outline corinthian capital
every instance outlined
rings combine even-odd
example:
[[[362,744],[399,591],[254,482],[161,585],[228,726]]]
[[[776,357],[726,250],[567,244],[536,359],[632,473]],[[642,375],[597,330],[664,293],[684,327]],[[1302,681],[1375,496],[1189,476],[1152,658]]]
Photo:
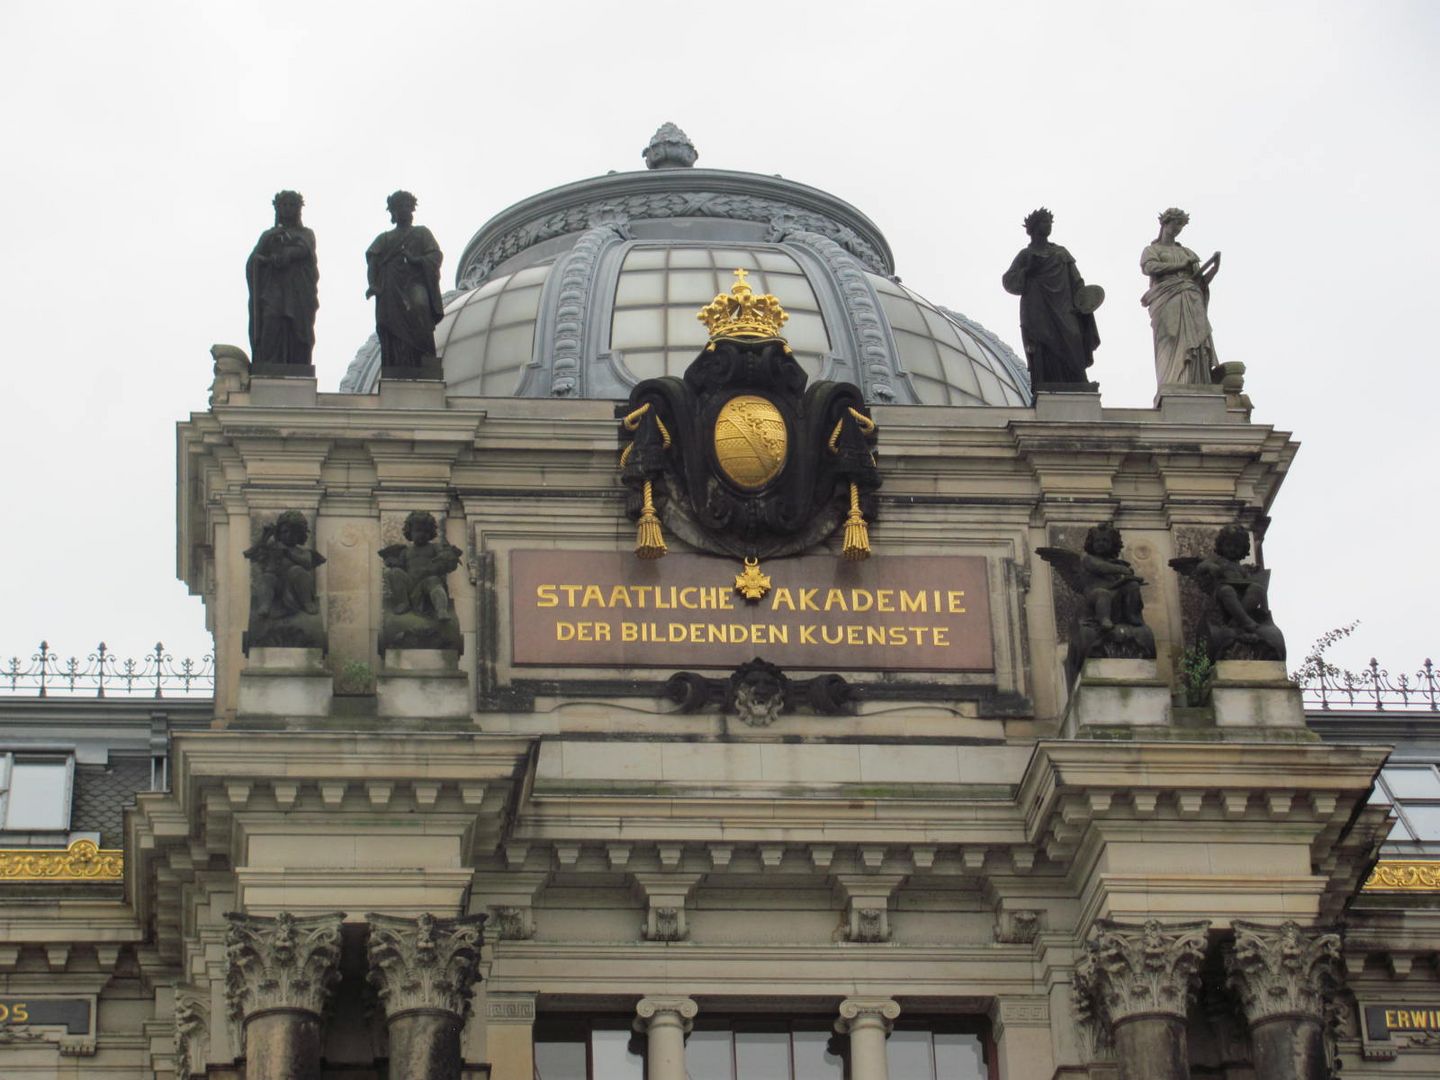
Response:
[[[410,1009],[440,1009],[463,1017],[469,1008],[471,993],[478,971],[484,914],[441,920],[427,913],[413,919],[373,914],[365,916],[370,925],[369,946],[369,979],[377,988],[388,1017]]]
[[[1204,958],[1209,921],[1200,921],[1165,925],[1153,919],[1138,925],[1100,919],[1076,967],[1074,986],[1076,1009],[1081,1018],[1099,1021],[1107,1030],[1127,1019],[1147,1015],[1166,1015],[1183,1018]]]
[[[284,911],[271,918],[228,912],[227,961],[226,994],[232,1016],[240,1020],[262,1009],[300,1009],[319,1014],[335,982],[339,980],[340,928],[344,913],[298,918]]]
[[[1305,930],[1292,921],[1272,926],[1236,920],[1234,945],[1225,956],[1230,985],[1236,991],[1252,1026],[1282,1016],[1307,1016],[1323,1022],[1325,994],[1338,983],[1342,941],[1336,933]]]

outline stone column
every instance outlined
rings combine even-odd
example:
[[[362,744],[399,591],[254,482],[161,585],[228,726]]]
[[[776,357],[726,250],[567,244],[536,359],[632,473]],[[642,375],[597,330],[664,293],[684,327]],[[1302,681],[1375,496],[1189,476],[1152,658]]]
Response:
[[[836,1032],[849,1035],[850,1051],[850,1080],[888,1080],[888,1068],[886,1054],[886,1040],[901,1010],[897,1002],[888,998],[847,998],[839,1006],[840,1017],[835,1024]]]
[[[1277,927],[1235,920],[1235,943],[1225,956],[1230,984],[1242,1003],[1250,1028],[1255,1074],[1268,1080],[1326,1080],[1330,1075],[1324,1039],[1324,1000],[1326,992],[1338,985],[1341,945],[1338,934],[1304,930],[1292,921]]]
[[[226,994],[232,1016],[242,1024],[246,1080],[319,1080],[322,1039],[319,1016],[339,975],[341,913],[299,918],[282,911],[273,918],[228,913],[230,924],[226,945],[228,964]]]
[[[698,1010],[696,1003],[688,997],[655,996],[642,999],[636,1006],[637,1018],[634,1024],[635,1030],[647,1036],[647,1080],[688,1080],[684,1058],[684,1044]]]
[[[1188,1080],[1190,1075],[1186,1037],[1186,1012],[1205,954],[1209,921],[1168,924],[1150,920],[1141,925],[1099,920],[1075,969],[1076,1010],[1083,1022],[1095,1023],[1114,1042],[1122,1080]]]
[[[441,920],[427,913],[411,919],[367,913],[370,932],[368,945],[369,979],[376,987],[387,1018],[390,1075],[411,1080],[455,1080],[461,1073],[461,1032],[476,978],[485,914]]]

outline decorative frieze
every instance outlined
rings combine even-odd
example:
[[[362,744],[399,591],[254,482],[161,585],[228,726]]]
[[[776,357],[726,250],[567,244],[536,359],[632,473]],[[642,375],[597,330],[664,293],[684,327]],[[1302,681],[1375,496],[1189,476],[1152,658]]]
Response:
[[[227,960],[226,995],[232,1016],[239,1020],[263,1009],[297,1009],[319,1014],[339,977],[340,929],[344,914],[339,912],[300,919],[284,911],[271,918],[232,913],[225,915],[231,924],[226,939]]]
[[[1083,1020],[1099,1021],[1107,1030],[1126,1020],[1143,1016],[1168,1015],[1184,1019],[1189,998],[1197,984],[1207,942],[1208,920],[1165,925],[1154,919],[1138,925],[1100,919],[1076,966],[1073,986],[1077,1015]]]
[[[366,914],[370,929],[368,949],[370,981],[376,986],[387,1015],[393,1019],[398,1013],[413,1009],[437,1009],[465,1016],[477,976],[485,914],[443,920],[426,913],[414,920],[376,914]]]
[[[1430,860],[1382,860],[1376,863],[1363,887],[1366,892],[1396,891],[1440,893],[1440,861]]]
[[[1235,942],[1225,956],[1230,985],[1235,991],[1252,1026],[1274,1019],[1301,1016],[1323,1021],[1326,997],[1338,984],[1341,961],[1341,941],[1337,934],[1303,929],[1292,920],[1276,926],[1235,920]]]

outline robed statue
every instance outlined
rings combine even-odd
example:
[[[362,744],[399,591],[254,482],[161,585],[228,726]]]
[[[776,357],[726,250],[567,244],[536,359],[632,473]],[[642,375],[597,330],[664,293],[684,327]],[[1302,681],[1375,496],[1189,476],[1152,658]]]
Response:
[[[285,189],[274,196],[275,225],[263,232],[245,266],[250,296],[249,332],[254,374],[313,374],[314,327],[318,305],[318,269],[314,231],[301,225],[302,195]]]
[[[1159,214],[1159,235],[1142,253],[1141,270],[1150,277],[1150,286],[1141,299],[1151,318],[1158,383],[1211,384],[1218,365],[1208,316],[1209,287],[1220,266],[1221,257],[1218,251],[1202,264],[1195,252],[1176,242],[1178,235],[1190,219],[1183,210],[1171,207]]]
[[[1027,216],[1023,224],[1031,242],[1015,258],[1002,280],[1005,290],[1020,297],[1021,336],[1033,389],[1068,388],[1073,390],[1091,387],[1085,371],[1093,364],[1093,353],[1100,343],[1094,313],[1105,297],[1101,287],[1085,284],[1069,251],[1049,241],[1054,214],[1042,206]]]
[[[1072,678],[1088,658],[1135,659],[1155,659],[1156,649],[1153,633],[1144,621],[1141,588],[1145,583],[1135,572],[1130,562],[1122,558],[1123,537],[1110,521],[1087,530],[1083,553],[1057,547],[1039,547],[1036,553],[1055,568],[1071,590],[1080,596],[1084,606],[1078,611],[1070,631],[1067,667]]]
[[[1283,634],[1275,624],[1268,603],[1269,570],[1244,562],[1250,552],[1249,531],[1237,522],[1219,529],[1212,554],[1202,557],[1176,557],[1169,562],[1178,573],[1193,580],[1207,597],[1200,634],[1200,642],[1211,660],[1259,660],[1282,661],[1287,657]]]
[[[369,285],[366,296],[376,298],[376,328],[381,350],[382,376],[406,378],[440,378],[433,330],[444,315],[439,275],[443,255],[429,229],[412,224],[418,200],[408,191],[395,191],[386,201],[394,228],[378,236],[366,252]]]

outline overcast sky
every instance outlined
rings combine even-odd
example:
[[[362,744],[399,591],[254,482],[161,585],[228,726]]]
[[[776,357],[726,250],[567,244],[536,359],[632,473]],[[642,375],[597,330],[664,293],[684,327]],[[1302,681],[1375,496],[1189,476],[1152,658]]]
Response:
[[[1106,405],[1149,405],[1155,372],[1138,259],[1162,208],[1178,204],[1193,216],[1182,240],[1202,255],[1225,253],[1210,308],[1219,358],[1246,362],[1256,420],[1294,433],[1304,446],[1276,504],[1267,549],[1273,609],[1296,661],[1319,632],[1358,618],[1363,626],[1337,656],[1354,666],[1375,654],[1396,673],[1440,650],[1432,607],[1440,591],[1436,538],[1437,259],[1429,241],[1440,178],[1440,3],[848,3],[370,3],[30,3],[0,0],[0,193],[10,216],[0,282],[5,337],[0,456],[6,501],[0,600],[0,657],[28,656],[42,635],[63,655],[88,653],[99,639],[131,655],[162,639],[178,656],[207,650],[201,603],[175,580],[174,421],[205,407],[213,342],[247,345],[244,264],[280,187],[300,189],[318,239],[321,295],[316,358],[321,390],[332,390],[372,326],[362,252],[387,223],[385,194],[405,186],[447,254],[446,288],[467,240],[493,214],[529,194],[595,174],[641,168],[640,151],[661,121],[676,121],[699,147],[699,166],[782,174],[850,200],[885,231],[906,285],[983,323],[1018,348],[1017,305],[998,279],[1025,240],[1020,219],[1042,202],[1086,278],[1107,288],[1095,371]]]

